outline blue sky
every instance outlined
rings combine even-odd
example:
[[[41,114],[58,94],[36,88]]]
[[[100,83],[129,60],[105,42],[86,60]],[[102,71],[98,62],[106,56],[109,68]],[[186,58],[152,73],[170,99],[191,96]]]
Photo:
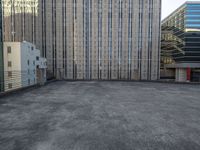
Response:
[[[166,17],[177,8],[180,6],[185,2],[187,1],[185,0],[162,0],[162,19],[164,19]],[[200,1],[200,0],[186,0],[189,1]]]

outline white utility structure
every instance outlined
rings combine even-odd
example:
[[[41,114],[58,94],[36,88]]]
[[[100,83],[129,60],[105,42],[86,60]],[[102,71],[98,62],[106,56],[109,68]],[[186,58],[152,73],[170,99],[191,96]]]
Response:
[[[4,82],[5,91],[7,91],[25,87],[30,86],[37,84],[44,84],[46,81],[46,74],[47,64],[46,59],[41,57],[40,54],[40,50],[36,49],[36,46],[33,44],[25,41],[23,42],[4,42],[4,76],[5,84]]]

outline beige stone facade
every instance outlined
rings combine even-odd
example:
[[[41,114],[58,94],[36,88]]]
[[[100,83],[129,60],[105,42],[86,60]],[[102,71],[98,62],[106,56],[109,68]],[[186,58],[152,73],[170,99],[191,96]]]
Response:
[[[63,79],[106,80],[156,80],[159,78],[160,36],[160,11],[161,0],[51,0],[29,0],[30,4],[25,0],[3,0],[4,16],[5,24],[4,22],[5,41],[20,41],[24,40],[32,42],[36,44],[38,48],[42,50],[42,54],[48,59],[48,75]],[[14,5],[12,4],[18,1],[19,10],[14,12]],[[25,8],[24,5],[33,5]],[[13,3],[4,3],[10,1]]]

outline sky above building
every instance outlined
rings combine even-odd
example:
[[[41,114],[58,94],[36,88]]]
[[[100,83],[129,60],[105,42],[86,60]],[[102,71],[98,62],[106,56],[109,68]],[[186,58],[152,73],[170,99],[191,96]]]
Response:
[[[187,1],[200,1],[200,0],[162,0],[162,19],[163,19],[173,12],[175,10],[180,6]]]

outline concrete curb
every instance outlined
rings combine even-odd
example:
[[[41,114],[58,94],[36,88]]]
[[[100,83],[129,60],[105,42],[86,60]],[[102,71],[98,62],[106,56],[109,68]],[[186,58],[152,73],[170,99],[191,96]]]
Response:
[[[48,81],[43,85],[38,84],[30,86],[17,89],[5,92],[0,93],[0,99],[4,97],[12,95],[22,93],[20,92],[28,91],[38,88],[45,86],[49,84],[58,81],[56,80],[51,80],[49,81]]]
[[[0,98],[8,96],[15,94],[18,94],[20,92],[27,91],[38,88],[38,87],[42,87],[38,84],[30,86],[17,89],[5,92],[0,93]]]
[[[189,85],[200,85],[200,82],[180,82],[168,81],[164,81],[156,80],[158,81],[153,81],[139,80],[141,81],[133,80],[59,80],[56,79],[48,81],[43,85],[39,85],[39,84],[27,87],[25,87],[14,90],[6,92],[0,93],[0,100],[3,97],[9,96],[15,94],[17,94],[24,91],[29,91],[33,89],[39,88],[43,86],[45,86],[54,82],[64,81],[67,82],[80,82],[78,81],[87,82],[106,82],[110,81],[115,82],[134,82],[143,83],[141,82],[146,83],[158,83],[173,84],[177,84],[184,85],[182,84]]]
[[[90,82],[94,82],[92,81],[101,82],[106,82],[110,81],[115,82],[142,82],[155,83],[159,83],[174,84],[183,84],[196,85],[200,85],[200,82],[182,82],[168,81],[163,81],[159,80],[155,81],[139,80],[56,80],[59,81],[74,82],[82,81],[85,82],[83,81]]]

